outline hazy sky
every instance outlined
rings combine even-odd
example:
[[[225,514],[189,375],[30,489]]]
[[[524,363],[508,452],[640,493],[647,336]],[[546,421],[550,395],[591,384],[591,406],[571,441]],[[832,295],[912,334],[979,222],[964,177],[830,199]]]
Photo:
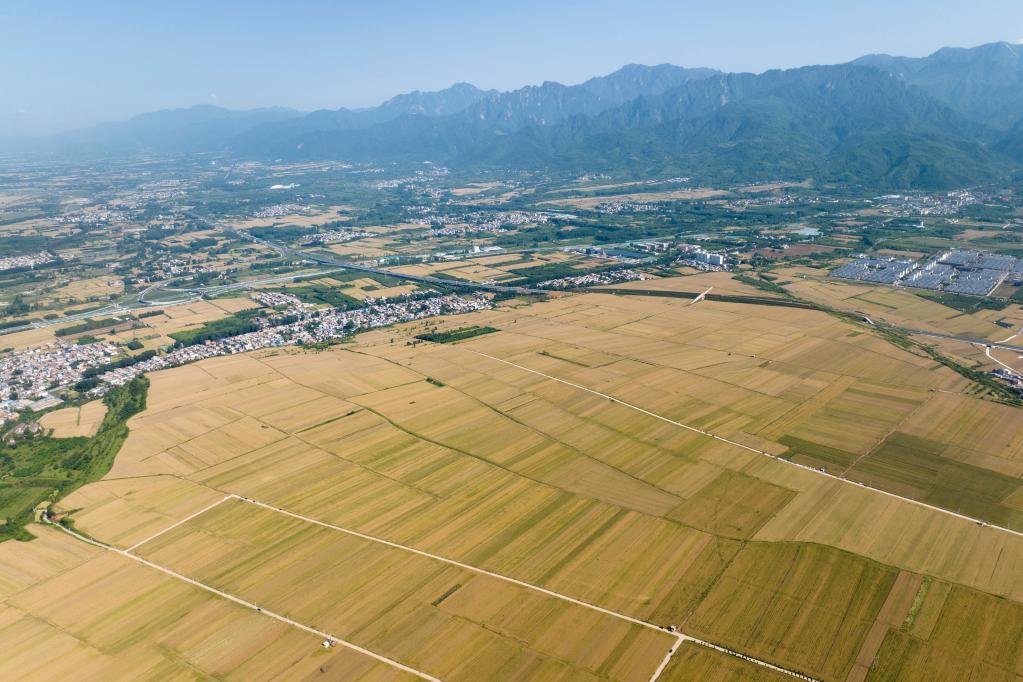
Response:
[[[625,63],[662,63],[759,72],[771,68],[846,61],[872,51],[923,57],[943,45],[970,46],[997,40],[1016,42],[1023,38],[1022,0],[704,0],[505,0],[501,2],[449,0],[219,1],[173,0],[5,0],[0,6],[0,135],[50,132],[163,108],[212,103],[234,108],[280,105],[304,109],[370,106],[404,90],[438,89],[463,80],[484,88],[510,89],[547,80],[574,83],[615,70]]]

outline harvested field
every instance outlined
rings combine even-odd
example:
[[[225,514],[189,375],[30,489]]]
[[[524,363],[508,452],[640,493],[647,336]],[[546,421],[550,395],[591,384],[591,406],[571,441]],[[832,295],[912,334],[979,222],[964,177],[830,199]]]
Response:
[[[101,400],[94,400],[79,406],[63,408],[46,414],[39,420],[44,429],[53,429],[52,437],[63,438],[80,436],[87,437],[94,436],[106,412],[106,407]]]

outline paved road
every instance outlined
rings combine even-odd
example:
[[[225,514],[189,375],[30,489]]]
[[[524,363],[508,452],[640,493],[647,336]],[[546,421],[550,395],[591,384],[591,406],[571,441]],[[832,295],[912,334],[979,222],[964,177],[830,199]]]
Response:
[[[153,284],[142,291],[136,296],[135,303],[114,304],[94,311],[67,316],[52,320],[42,320],[0,330],[0,335],[8,334],[35,328],[43,328],[96,318],[130,313],[134,311],[150,308],[170,307],[194,302],[205,296],[216,295],[230,291],[250,288],[258,285],[284,282],[303,277],[315,277],[346,269],[339,267],[332,269],[278,276],[204,288],[184,289],[179,288],[164,289],[166,282]],[[147,296],[156,291],[164,291],[181,292],[185,294],[183,298],[166,301],[162,300],[149,300]]]
[[[958,341],[970,344],[984,346],[1012,351],[1023,354],[1023,346],[1012,345],[1002,342],[973,337],[962,336],[930,331],[899,327],[891,327],[891,328],[904,333]]]
[[[307,277],[317,277],[344,270],[343,267],[313,272],[303,272],[286,275],[244,281],[208,287],[184,288],[164,288],[163,283],[156,284],[146,289],[138,295],[138,302],[148,306],[159,306],[186,303],[207,296],[214,296],[233,291],[249,288],[260,285],[281,283]],[[185,292],[188,296],[184,299],[170,302],[146,300],[146,295],[155,290],[178,292]]]
[[[589,388],[494,356],[460,346],[461,350],[481,356],[598,396],[673,425],[731,445],[756,454],[774,459],[779,462],[808,471],[821,476],[850,485],[857,486],[888,497],[904,501],[914,505],[980,525],[996,531],[1008,533],[1023,538],[1023,532],[989,523],[985,521],[883,490],[780,457],[771,453],[728,439],[710,432],[660,415],[612,396]]]

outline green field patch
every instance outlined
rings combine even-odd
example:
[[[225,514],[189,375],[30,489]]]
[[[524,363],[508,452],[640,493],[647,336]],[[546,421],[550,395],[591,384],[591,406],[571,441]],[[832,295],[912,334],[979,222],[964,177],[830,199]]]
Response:
[[[827,546],[799,543],[749,543],[741,550],[686,625],[689,634],[797,671],[811,671],[819,679],[845,679],[897,576],[897,569]]]
[[[785,435],[777,440],[790,449],[782,455],[787,459],[813,467],[822,467],[830,471],[843,471],[853,463],[858,456],[854,453],[831,447],[792,436]]]
[[[1023,528],[1023,512],[1006,504],[1005,500],[1020,488],[1020,482],[1016,478],[961,462],[944,456],[947,446],[943,443],[895,431],[881,445],[861,460],[847,473],[850,478],[952,510],[999,524],[1015,528]]]
[[[12,447],[4,446],[0,452],[0,476],[3,480],[0,490],[0,513],[6,522],[0,526],[0,542],[10,539],[28,539],[30,535],[23,528],[31,520],[33,509],[43,502],[65,496],[83,484],[99,479],[109,471],[116,455],[128,433],[127,419],[145,408],[149,380],[141,377],[123,386],[112,389],[103,399],[108,409],[95,436],[60,439],[43,436],[37,436],[23,441]]]
[[[226,338],[259,330],[258,324],[247,315],[236,314],[208,322],[197,328],[172,333],[168,335],[183,346],[192,345],[215,339]]]
[[[710,483],[702,488],[692,497],[686,500],[668,514],[667,518],[719,535],[743,539],[749,538],[793,498],[796,493],[789,489],[766,482],[739,472],[724,470]]]
[[[319,282],[311,282],[302,286],[273,289],[267,290],[292,295],[298,297],[302,302],[312,304],[322,304],[343,309],[353,309],[365,306],[361,301],[345,294],[330,285]]]
[[[976,680],[1013,682],[1023,676],[1023,604],[959,586],[951,586],[946,596],[938,590],[943,602],[932,631],[921,637],[899,630],[890,631],[884,641],[871,670],[871,678],[880,680],[913,679],[941,681]]]
[[[0,485],[0,520],[6,524],[6,520],[14,518],[28,509],[50,492],[51,488],[17,483],[9,484]]]

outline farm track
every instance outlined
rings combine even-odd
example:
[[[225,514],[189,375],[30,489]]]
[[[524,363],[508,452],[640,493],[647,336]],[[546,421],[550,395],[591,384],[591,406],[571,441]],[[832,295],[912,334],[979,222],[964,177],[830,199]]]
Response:
[[[134,554],[129,550],[123,550],[84,536],[60,524],[47,522],[64,532],[86,543],[117,554],[230,601],[234,603],[301,630],[319,636],[335,645],[343,646],[381,662],[431,682],[443,682],[428,674],[376,653],[353,643],[271,611],[262,608],[255,604],[186,576]],[[209,507],[202,511],[207,511]]]
[[[770,453],[723,437],[706,430],[668,418],[612,396],[581,385],[481,352],[465,348],[467,352],[496,361],[606,399],[659,420],[742,449],[815,474],[824,477],[918,506],[998,531],[1007,533],[1023,538],[1023,532],[994,524],[914,499],[902,496],[806,465],[795,462]]]
[[[680,632],[672,632],[664,627],[527,582],[439,555],[316,519],[238,494],[229,493],[216,501],[125,549],[120,549],[80,534],[60,524],[45,521],[83,542],[113,552],[272,618],[368,656],[404,671],[434,682],[442,682],[438,678],[371,651],[339,637],[271,611],[134,554],[135,549],[196,518],[227,501],[236,500],[305,522],[368,541],[411,553],[518,586],[667,635],[674,635],[674,641],[647,682],[655,682],[667,667],[680,646],[688,642],[741,659],[758,666],[807,682],[818,682],[815,678]]]

